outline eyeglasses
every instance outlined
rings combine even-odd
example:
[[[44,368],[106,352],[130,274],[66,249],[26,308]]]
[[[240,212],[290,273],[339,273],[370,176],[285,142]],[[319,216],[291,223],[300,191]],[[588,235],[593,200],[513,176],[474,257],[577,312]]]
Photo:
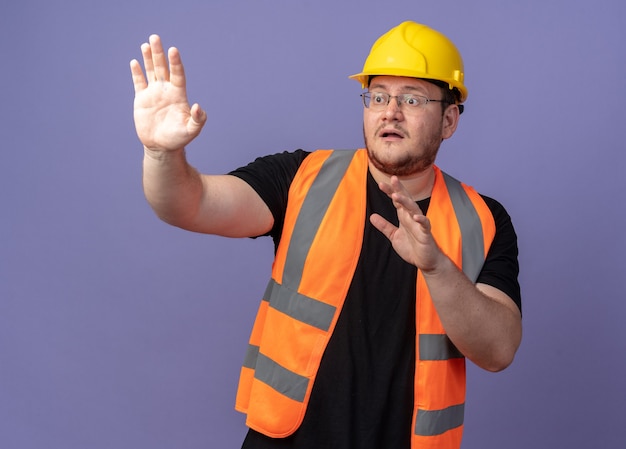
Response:
[[[411,94],[410,93],[394,96],[381,92],[368,92],[360,95],[362,98],[364,106],[367,108],[380,111],[386,108],[392,98],[395,98],[399,107],[406,107],[406,109],[413,111],[432,102],[449,103],[444,100],[433,100],[421,95]]]

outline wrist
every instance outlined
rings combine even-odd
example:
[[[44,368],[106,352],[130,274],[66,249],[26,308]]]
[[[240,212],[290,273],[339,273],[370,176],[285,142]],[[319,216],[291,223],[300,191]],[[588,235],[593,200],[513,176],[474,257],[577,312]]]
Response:
[[[425,278],[435,278],[440,276],[445,277],[452,270],[457,270],[456,266],[449,257],[444,254],[444,253],[440,251],[435,261],[430,266],[421,268],[420,269]]]
[[[151,160],[158,162],[165,162],[174,159],[180,159],[181,157],[185,158],[185,147],[175,150],[166,150],[150,148],[144,145],[144,157]]]

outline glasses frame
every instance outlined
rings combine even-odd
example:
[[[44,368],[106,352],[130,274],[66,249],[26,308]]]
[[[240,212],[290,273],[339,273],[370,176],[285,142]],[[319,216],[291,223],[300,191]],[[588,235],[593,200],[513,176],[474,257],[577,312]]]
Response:
[[[408,93],[397,95],[391,95],[384,92],[365,92],[360,94],[364,107],[370,110],[371,102],[371,97],[373,94],[382,96],[387,98],[386,104],[380,103],[375,105],[374,110],[383,110],[388,106],[392,98],[395,98],[399,108],[402,108],[405,104],[409,110],[416,110],[421,107],[425,106],[432,102],[435,103],[440,103],[451,104],[445,100],[434,100],[422,95]],[[410,99],[418,99],[420,100],[419,104],[413,106],[406,103]]]

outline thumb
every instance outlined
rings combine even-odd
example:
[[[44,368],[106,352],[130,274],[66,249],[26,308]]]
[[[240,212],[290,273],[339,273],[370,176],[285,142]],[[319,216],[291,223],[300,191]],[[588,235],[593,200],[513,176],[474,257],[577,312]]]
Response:
[[[200,107],[198,103],[196,103],[191,107],[190,114],[193,121],[194,122],[201,127],[203,126],[207,119],[207,115],[205,111]]]
[[[390,240],[392,239],[393,235],[398,228],[392,224],[387,220],[378,214],[372,214],[370,217],[370,223]]]

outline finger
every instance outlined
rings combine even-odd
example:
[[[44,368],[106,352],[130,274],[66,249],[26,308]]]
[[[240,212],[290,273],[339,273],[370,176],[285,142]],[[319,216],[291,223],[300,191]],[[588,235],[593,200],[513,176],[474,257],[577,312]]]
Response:
[[[200,108],[199,104],[195,103],[191,108],[190,113],[191,117],[196,124],[201,126],[205,123],[207,119],[207,115],[205,111],[204,110]]]
[[[139,92],[147,87],[147,82],[141,67],[139,63],[136,59],[132,59],[130,63],[130,67],[133,83],[135,93]]]
[[[189,136],[197,136],[201,131],[206,121],[207,117],[206,112],[202,110],[197,103],[191,107],[190,111],[190,115],[191,119],[187,123],[187,128]]]
[[[422,214],[414,214],[412,218],[417,223],[421,226],[424,231],[429,233],[431,229],[431,223],[429,218]]]
[[[392,176],[390,180],[392,193],[388,193],[396,205],[398,208],[398,204],[412,214],[416,213],[418,214],[422,214],[422,210],[406,188],[401,182],[397,176]]]
[[[141,45],[141,49],[146,75],[146,80],[148,84],[156,79],[154,71],[154,66],[152,56],[152,52],[150,44],[146,43]]]
[[[391,196],[392,195],[394,191],[391,185],[387,183],[383,182],[380,182],[378,185],[380,190],[389,196]]]
[[[152,56],[152,60],[154,67],[154,72],[155,80],[160,81],[169,81],[169,72],[167,60],[166,56],[163,49],[161,41],[159,36],[155,34],[152,34],[149,39]]]
[[[407,198],[410,202],[412,200],[408,191],[400,181],[397,176],[392,176],[388,185],[386,189],[387,193],[390,197]]]
[[[401,193],[394,193],[390,196],[394,206],[398,210],[398,214],[402,210],[412,217],[415,215],[423,215],[423,213],[419,206],[412,198],[405,195]]]
[[[372,214],[370,217],[371,224],[390,240],[391,240],[394,234],[398,228],[391,223],[380,215],[378,214]]]
[[[401,193],[407,196],[410,196],[408,191],[397,176],[396,177],[395,175],[390,178],[390,182],[391,186],[395,192]]]
[[[184,88],[186,87],[186,78],[184,68],[180,54],[177,48],[171,47],[168,51],[168,57],[170,65],[170,81],[174,86]]]

